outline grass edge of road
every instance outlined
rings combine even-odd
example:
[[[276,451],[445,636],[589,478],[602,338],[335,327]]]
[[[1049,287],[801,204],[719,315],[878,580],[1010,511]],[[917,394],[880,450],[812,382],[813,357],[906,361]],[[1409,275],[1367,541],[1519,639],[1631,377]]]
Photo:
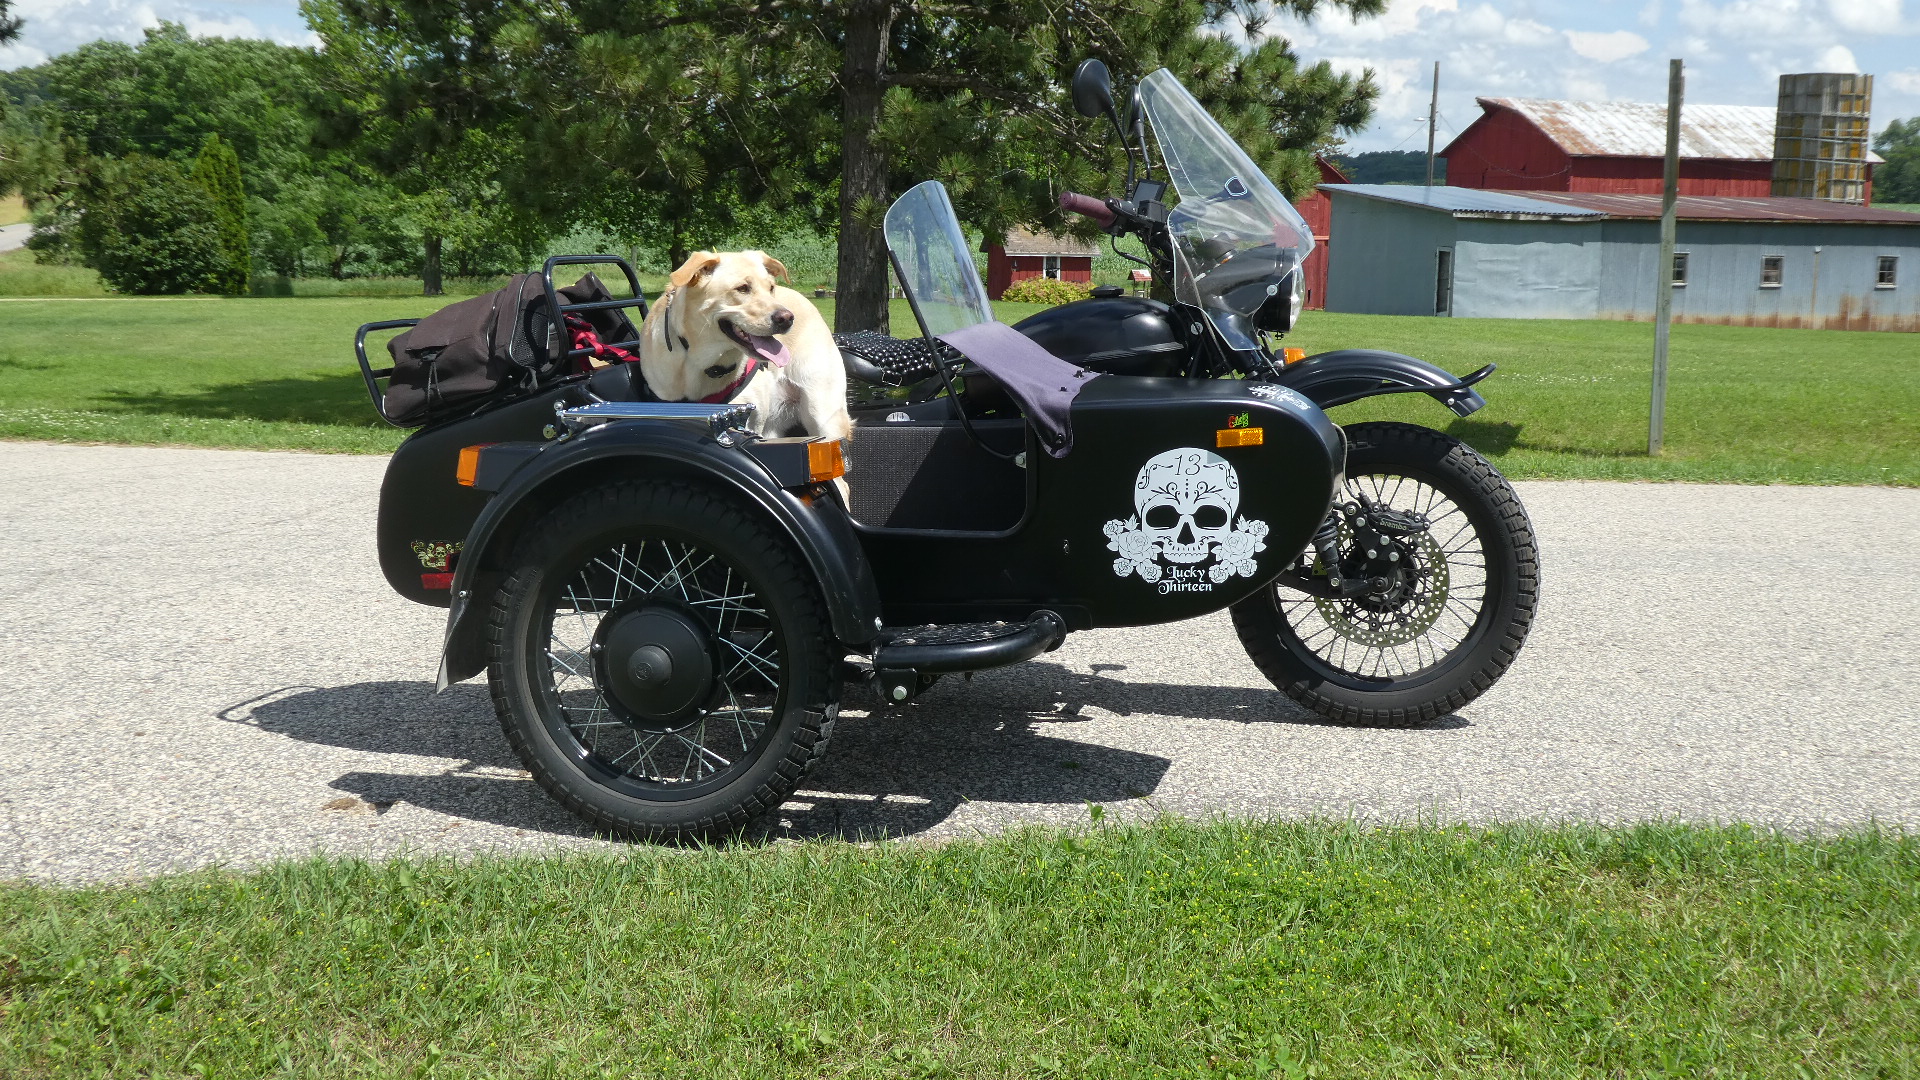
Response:
[[[572,856],[405,860],[319,859],[73,889],[22,884],[0,887],[0,1073],[15,1075],[1133,1076],[1482,1075],[1910,1075],[1920,1064],[1920,980],[1920,838],[1877,829],[1802,838],[1745,826],[1376,826],[1354,821],[1158,821],[1111,827],[1096,825],[934,845],[819,842],[681,852],[644,848]]]
[[[1920,486],[1920,368],[1910,362],[1914,335],[1687,325],[1676,329],[1666,455],[1646,455],[1648,326],[1611,321],[1463,320],[1320,313],[1288,339],[1312,351],[1361,343],[1425,358],[1453,372],[1497,362],[1484,411],[1460,419],[1419,393],[1370,398],[1333,409],[1336,421],[1401,420],[1441,429],[1475,447],[1511,478]],[[434,299],[287,299],[111,300],[7,305],[9,333],[0,346],[0,439],[379,453],[391,452],[407,434],[380,422],[351,361],[352,328],[362,320],[418,315],[439,305]],[[1036,306],[998,304],[1001,320],[1015,322]],[[896,328],[913,323],[903,301],[893,303]]]

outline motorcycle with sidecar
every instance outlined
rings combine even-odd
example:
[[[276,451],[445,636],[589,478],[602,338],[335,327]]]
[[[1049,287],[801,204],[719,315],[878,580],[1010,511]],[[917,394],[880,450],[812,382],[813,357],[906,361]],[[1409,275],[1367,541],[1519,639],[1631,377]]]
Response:
[[[748,406],[651,401],[632,362],[524,387],[431,421],[393,454],[379,499],[378,548],[384,575],[403,597],[448,608],[439,687],[484,673],[507,738],[544,790],[601,831],[646,839],[722,836],[784,801],[827,748],[845,686],[867,683],[880,703],[905,702],[944,675],[1019,663],[1056,648],[1071,631],[1178,622],[1226,610],[1250,659],[1286,696],[1339,723],[1401,726],[1453,712],[1491,687],[1522,648],[1536,604],[1537,556],[1531,524],[1511,486],[1482,456],[1442,432],[1402,423],[1335,424],[1324,411],[1370,395],[1421,392],[1461,417],[1485,404],[1475,388],[1492,364],[1461,379],[1414,357],[1365,349],[1306,356],[1274,347],[1304,307],[1301,266],[1314,241],[1293,207],[1168,70],[1144,78],[1122,119],[1104,66],[1089,60],[1073,76],[1075,106],[1110,121],[1128,148],[1128,179],[1120,197],[1062,196],[1062,205],[1143,244],[1162,298],[1096,295],[1009,326],[996,322],[944,187],[924,182],[893,203],[883,225],[894,268],[924,337],[910,342],[859,334],[843,339],[849,372],[868,386],[847,443],[755,434]],[[631,298],[564,305],[552,287],[555,267],[601,257],[561,257],[544,268],[551,311],[645,306],[630,266]],[[381,376],[365,359],[367,334],[406,323],[362,326],[355,347],[377,408]]]

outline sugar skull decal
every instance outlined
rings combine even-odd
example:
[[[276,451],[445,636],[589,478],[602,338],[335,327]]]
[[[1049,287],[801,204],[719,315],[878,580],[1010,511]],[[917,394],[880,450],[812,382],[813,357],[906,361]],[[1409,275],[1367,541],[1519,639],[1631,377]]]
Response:
[[[1237,574],[1252,577],[1258,568],[1254,556],[1264,549],[1268,525],[1239,515],[1240,483],[1235,467],[1215,453],[1200,448],[1181,448],[1155,455],[1140,468],[1134,488],[1134,516],[1127,520],[1109,520],[1104,527],[1109,549],[1117,553],[1113,571],[1121,577],[1137,574],[1164,594],[1179,591],[1205,591]]]

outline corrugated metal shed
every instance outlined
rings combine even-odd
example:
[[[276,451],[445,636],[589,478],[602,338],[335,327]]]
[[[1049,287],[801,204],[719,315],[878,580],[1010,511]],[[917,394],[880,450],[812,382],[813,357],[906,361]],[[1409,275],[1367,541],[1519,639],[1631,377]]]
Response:
[[[1604,216],[1604,211],[1547,202],[1531,196],[1520,196],[1497,190],[1434,186],[1347,184],[1337,185],[1322,184],[1320,190],[1370,198],[1448,212],[1457,217],[1482,216],[1555,218],[1595,218]]]
[[[1681,196],[1676,199],[1676,217],[1683,220],[1814,222],[1920,226],[1920,214],[1806,198],[1769,197]],[[1606,213],[1609,218],[1659,218],[1662,198],[1657,195],[1586,192],[1536,192],[1528,198]]]
[[[1348,185],[1321,185],[1322,189],[1449,213],[1458,218],[1488,217],[1657,219],[1662,209],[1660,195],[1539,191],[1522,196],[1505,191],[1437,186],[1430,188],[1408,185]],[[1682,196],[1676,199],[1676,218],[1703,221],[1755,221],[1848,223],[1920,227],[1920,214],[1801,198],[1702,196]]]
[[[1485,108],[1502,107],[1524,116],[1571,156],[1664,157],[1667,112],[1664,104],[1634,102],[1605,102],[1483,97],[1475,99]],[[1775,149],[1776,109],[1763,106],[1685,104],[1681,110],[1680,157],[1772,161]],[[1878,163],[1883,159],[1869,153],[1868,161]]]

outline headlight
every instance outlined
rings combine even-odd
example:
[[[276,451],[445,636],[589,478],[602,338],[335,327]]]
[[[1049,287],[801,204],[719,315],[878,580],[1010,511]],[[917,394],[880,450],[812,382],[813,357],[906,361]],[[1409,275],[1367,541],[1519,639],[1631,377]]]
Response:
[[[1304,276],[1297,267],[1288,272],[1281,280],[1267,286],[1268,297],[1259,307],[1254,316],[1255,325],[1261,330],[1272,333],[1284,334],[1294,326],[1306,302]]]

